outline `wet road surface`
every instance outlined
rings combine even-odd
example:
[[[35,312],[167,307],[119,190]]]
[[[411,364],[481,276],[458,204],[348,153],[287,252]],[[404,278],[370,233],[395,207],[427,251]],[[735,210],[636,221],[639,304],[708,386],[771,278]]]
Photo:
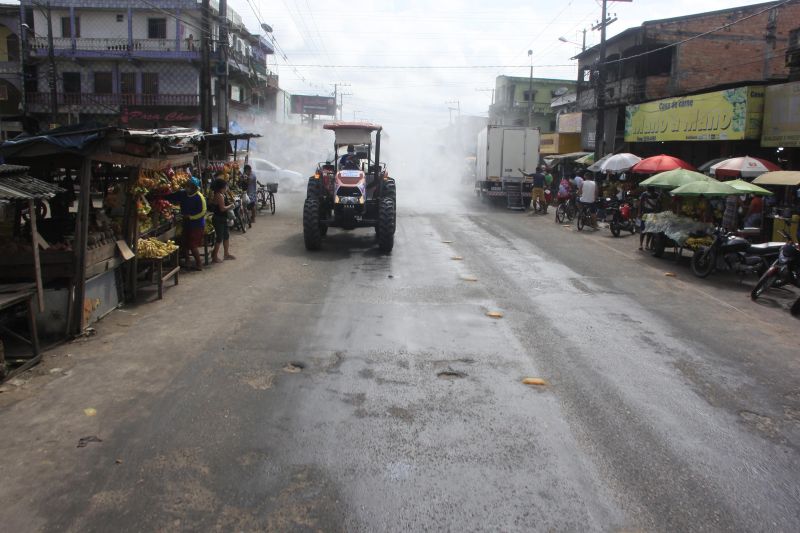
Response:
[[[233,239],[239,259],[198,275],[185,276],[164,301],[118,312],[100,324],[98,337],[65,348],[76,362],[69,375],[54,380],[44,369],[0,411],[3,486],[0,500],[12,503],[9,524],[16,531],[312,531],[500,530],[505,531],[796,531],[800,526],[800,377],[798,324],[785,309],[789,297],[776,292],[759,305],[747,298],[752,281],[723,276],[701,282],[683,265],[637,253],[638,236],[612,239],[609,232],[579,233],[545,218],[483,208],[467,197],[429,208],[401,195],[395,251],[390,257],[378,254],[371,230],[329,233],[319,254],[303,250],[298,197],[279,197],[278,216],[261,218],[248,234]],[[96,434],[103,442],[76,449],[77,438]],[[523,386],[524,377],[543,377],[546,386]],[[92,406],[98,415],[87,417],[82,409]]]

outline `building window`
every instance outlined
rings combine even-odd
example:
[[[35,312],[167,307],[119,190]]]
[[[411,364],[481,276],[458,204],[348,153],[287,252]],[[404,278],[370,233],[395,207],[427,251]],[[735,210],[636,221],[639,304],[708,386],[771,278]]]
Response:
[[[113,90],[112,73],[110,72],[94,72],[94,94],[112,94]]]
[[[62,76],[64,99],[64,104],[80,104],[81,84],[81,76],[79,72],[64,72]]]
[[[117,14],[116,17],[116,21],[119,22],[123,22],[124,20],[124,15],[122,14]]]
[[[159,94],[159,82],[158,73],[142,73],[142,94]]]
[[[132,72],[125,72],[120,74],[120,91],[123,103],[130,105],[135,104],[136,92],[136,74]]]
[[[523,100],[524,102],[528,102],[532,101],[531,94],[533,97],[534,100],[537,92],[538,91],[534,90],[531,92],[526,90],[523,94]]]
[[[166,18],[148,18],[148,39],[167,39],[167,23]]]
[[[70,17],[61,17],[61,25],[62,37],[67,38],[80,38],[80,18],[76,16],[74,20],[75,24],[75,36],[72,35]]]

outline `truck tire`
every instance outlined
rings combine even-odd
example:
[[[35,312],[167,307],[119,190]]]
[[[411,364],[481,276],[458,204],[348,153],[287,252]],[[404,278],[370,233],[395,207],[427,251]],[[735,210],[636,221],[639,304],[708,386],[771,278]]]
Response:
[[[306,249],[312,251],[321,249],[322,233],[320,227],[320,204],[318,198],[307,197],[304,204],[303,213],[303,222],[304,240]]]
[[[391,253],[394,243],[394,236],[396,228],[396,214],[395,203],[391,198],[385,197],[380,200],[378,216],[378,224],[376,230],[379,249],[383,253]]]

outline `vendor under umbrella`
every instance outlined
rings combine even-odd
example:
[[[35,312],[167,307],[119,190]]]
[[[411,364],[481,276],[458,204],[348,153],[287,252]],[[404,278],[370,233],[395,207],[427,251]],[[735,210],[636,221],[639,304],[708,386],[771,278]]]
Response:
[[[184,189],[165,196],[168,201],[179,204],[183,220],[183,254],[190,251],[195,261],[195,266],[190,268],[199,271],[203,269],[201,261],[199,248],[202,246],[205,233],[206,200],[200,191],[201,183],[197,177],[191,177]]]

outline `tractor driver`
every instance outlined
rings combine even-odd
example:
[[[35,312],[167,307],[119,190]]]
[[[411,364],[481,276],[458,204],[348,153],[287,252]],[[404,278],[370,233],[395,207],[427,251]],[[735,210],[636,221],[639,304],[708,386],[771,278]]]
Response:
[[[340,169],[357,170],[360,168],[360,160],[355,152],[355,147],[352,145],[348,145],[347,149],[347,153],[342,156],[339,163]]]

